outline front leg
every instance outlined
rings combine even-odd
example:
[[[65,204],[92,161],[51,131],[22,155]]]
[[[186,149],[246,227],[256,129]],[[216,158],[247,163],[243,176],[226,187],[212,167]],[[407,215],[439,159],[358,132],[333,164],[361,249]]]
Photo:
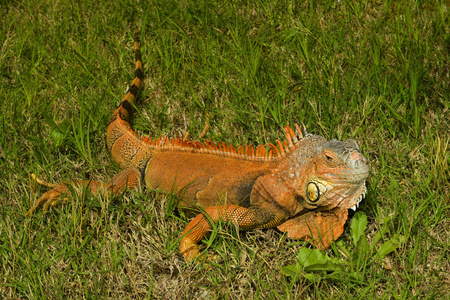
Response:
[[[283,232],[287,232],[287,237],[294,239],[299,239],[308,241],[319,249],[323,250],[327,248],[342,235],[347,218],[348,212],[346,208],[340,208],[338,207],[330,211],[311,211],[304,214],[288,220],[282,224],[278,226],[278,229]]]
[[[30,176],[39,184],[50,188],[52,189],[46,192],[37,200],[33,206],[24,216],[30,216],[42,203],[44,213],[47,212],[49,207],[57,205],[61,200],[66,201],[72,196],[68,186],[72,186],[76,191],[80,191],[83,189],[89,189],[92,194],[99,195],[105,195],[109,194],[116,195],[124,191],[124,189],[133,189],[139,186],[142,180],[142,176],[137,168],[131,168],[124,170],[115,176],[114,176],[107,184],[95,181],[77,180],[71,181],[67,183],[57,184],[52,184],[42,181],[33,174]]]
[[[198,243],[211,231],[212,227],[210,222],[216,222],[220,220],[237,224],[239,229],[246,230],[256,228],[269,228],[277,226],[282,222],[282,218],[278,216],[264,212],[259,209],[247,208],[236,205],[225,205],[219,206],[208,207],[203,214],[198,215],[188,224],[183,233],[180,243],[180,251],[188,262],[198,257],[200,253],[200,249]]]

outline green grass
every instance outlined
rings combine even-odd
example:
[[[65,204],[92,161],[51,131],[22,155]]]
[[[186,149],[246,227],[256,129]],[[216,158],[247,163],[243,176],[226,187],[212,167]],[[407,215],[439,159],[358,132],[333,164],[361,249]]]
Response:
[[[91,299],[120,298],[173,298],[357,299],[447,299],[450,295],[450,215],[449,208],[450,32],[449,5],[444,1],[209,1],[96,1],[89,5],[84,1],[24,1],[3,1],[0,5],[0,127],[0,297],[8,299],[82,298]],[[210,269],[185,263],[178,249],[179,236],[188,220],[165,206],[174,199],[151,192],[127,194],[117,199],[99,198],[86,194],[53,209],[44,220],[41,211],[27,219],[22,215],[45,189],[35,189],[27,174],[31,171],[47,181],[60,182],[74,178],[106,181],[119,171],[112,163],[105,145],[106,129],[111,112],[120,101],[133,77],[132,32],[136,28],[140,29],[146,80],[134,126],[138,131],[156,136],[161,134],[182,135],[189,130],[194,137],[201,132],[207,113],[211,115],[212,128],[206,137],[238,144],[273,142],[283,136],[282,126],[303,122],[310,132],[337,139],[355,138],[371,164],[368,195],[360,208],[368,217],[365,234],[370,244],[382,232],[382,243],[401,235],[406,239],[398,249],[381,259],[373,255],[357,265],[358,281],[346,275],[339,280],[318,274],[312,282],[306,270],[295,278],[283,275],[282,268],[296,263],[303,242],[289,240],[276,230],[259,230],[237,233],[233,226],[219,226],[207,252],[220,258]],[[351,249],[352,241],[348,225],[339,244]],[[330,258],[338,255],[336,248],[325,251]]]

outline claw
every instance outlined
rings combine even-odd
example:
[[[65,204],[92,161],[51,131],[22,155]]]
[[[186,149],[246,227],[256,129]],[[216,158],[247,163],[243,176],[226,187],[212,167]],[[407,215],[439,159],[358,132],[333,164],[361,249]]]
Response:
[[[40,185],[42,185],[49,188],[54,188],[59,184],[54,184],[46,182],[37,177],[34,173],[31,173],[30,175],[31,179],[35,181]]]
[[[51,190],[44,193],[25,214],[25,217],[27,217],[33,213],[42,203],[43,205],[43,212],[46,213],[50,205],[55,206],[60,200],[60,196],[68,192],[68,187],[64,184],[54,184],[46,182],[40,179],[34,174],[30,174],[30,177],[39,184],[49,188],[51,188]]]

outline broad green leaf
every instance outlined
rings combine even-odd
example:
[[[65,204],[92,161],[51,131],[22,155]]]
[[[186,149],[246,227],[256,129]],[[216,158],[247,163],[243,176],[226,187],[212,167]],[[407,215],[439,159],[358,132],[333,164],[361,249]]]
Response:
[[[353,257],[357,260],[355,261],[361,261],[359,260],[364,259],[367,257],[369,250],[369,245],[366,237],[364,236],[357,241],[355,252]]]
[[[356,246],[358,245],[358,241],[363,237],[365,238],[365,232],[367,225],[367,217],[365,213],[361,211],[357,211],[353,217],[352,222],[350,227],[350,231],[353,241],[354,245]]]
[[[378,249],[377,250],[378,255],[382,258],[383,258],[390,253],[396,249],[403,243],[405,242],[405,238],[403,235],[395,234],[391,239],[386,242]]]
[[[302,266],[304,270],[308,272],[315,271],[334,271],[342,269],[342,264],[338,260],[331,258],[323,253],[323,252],[317,249],[312,249],[302,248],[299,252],[298,257],[299,261],[298,263]]]
[[[305,278],[309,280],[310,281],[316,282],[320,280],[320,278],[317,274],[311,273],[307,273],[309,274],[305,274]]]
[[[300,275],[303,271],[303,267],[297,262],[296,264],[292,265],[285,266],[281,267],[281,270],[284,275],[294,277]]]
[[[48,124],[51,121],[52,127],[50,131],[50,135],[53,139],[55,148],[56,148],[62,145],[71,128],[70,125],[67,120],[64,121],[58,125],[51,120],[49,118]]]
[[[367,239],[365,235],[365,231],[367,226],[367,217],[365,213],[361,211],[357,211],[352,220],[350,231],[355,247],[355,252],[353,253],[353,257],[354,261],[360,261],[365,259],[367,255],[369,249],[369,245]]]
[[[304,272],[325,271],[327,272],[343,270],[345,262],[334,259],[329,257],[319,250],[317,249],[313,249],[301,248],[298,254],[298,262],[294,265],[287,266],[282,268],[283,275],[292,276]]]

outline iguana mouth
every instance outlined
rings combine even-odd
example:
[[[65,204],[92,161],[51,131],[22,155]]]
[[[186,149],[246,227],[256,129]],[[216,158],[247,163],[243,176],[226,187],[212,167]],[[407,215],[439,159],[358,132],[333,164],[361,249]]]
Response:
[[[354,211],[357,209],[360,203],[365,197],[367,192],[366,184],[365,180],[364,182],[361,189],[360,187],[361,192],[359,194],[359,198],[358,196],[357,201],[355,205],[347,209],[350,209]],[[356,194],[358,194],[357,192]]]

